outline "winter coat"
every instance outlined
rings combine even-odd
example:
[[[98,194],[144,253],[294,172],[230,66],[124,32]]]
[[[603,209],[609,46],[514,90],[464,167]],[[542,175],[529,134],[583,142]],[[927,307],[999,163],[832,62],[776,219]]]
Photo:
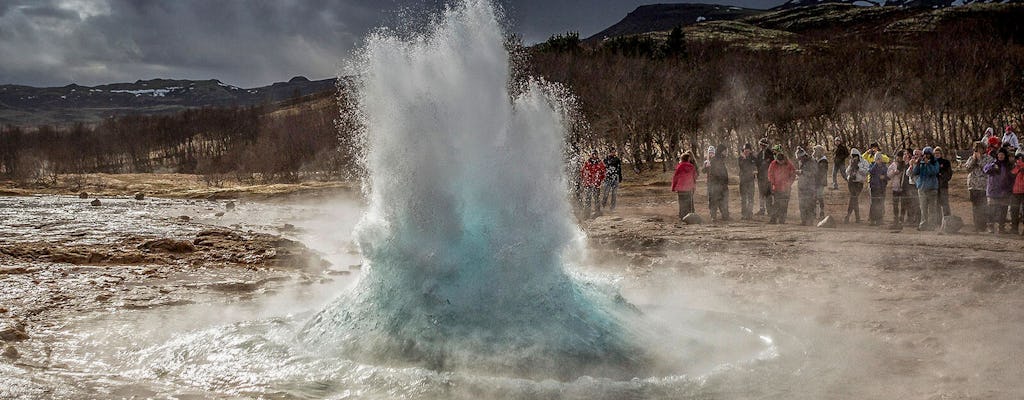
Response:
[[[728,174],[724,155],[718,154],[710,160],[708,167],[706,167],[706,172],[708,176],[708,184],[728,185]]]
[[[1002,198],[1006,197],[1012,192],[1014,185],[1014,179],[1011,168],[1007,161],[1001,161],[995,160],[984,167],[984,171],[988,176],[988,181],[986,191],[987,198]]]
[[[606,168],[604,163],[598,158],[589,158],[582,168],[581,176],[583,185],[587,187],[600,187],[606,176]]]
[[[904,186],[906,181],[904,173],[907,166],[903,161],[897,161],[889,164],[887,172],[887,177],[890,183],[890,187],[893,193],[902,193],[904,190]]]
[[[870,168],[870,164],[862,158],[859,158],[856,166],[852,165],[848,165],[846,171],[847,181],[857,183],[862,183],[866,181],[869,168]]]
[[[917,188],[923,190],[934,190],[938,189],[938,180],[939,166],[936,161],[932,160],[931,162],[921,161],[914,166],[912,170],[912,176],[915,179]]]
[[[820,185],[819,182],[819,171],[817,162],[810,159],[811,158],[808,158],[800,160],[800,175],[798,185],[798,190],[802,193],[814,193]]]
[[[874,163],[875,161],[875,155],[881,155],[882,161],[885,163],[889,163],[890,161],[889,157],[884,154],[880,152],[874,153],[876,154],[871,154],[867,152],[864,152],[860,157],[869,163]]]
[[[605,180],[612,182],[622,182],[621,165],[621,159],[616,156],[608,155],[603,161],[606,168],[606,175]]]
[[[967,182],[968,190],[986,190],[988,177],[983,170],[984,166],[992,162],[993,158],[986,153],[982,153],[980,157],[977,157],[973,155],[968,159],[964,165],[965,169],[969,170]]]
[[[791,186],[796,178],[796,169],[794,165],[787,160],[782,161],[776,160],[777,161],[772,161],[768,169],[768,178],[772,188],[772,191],[776,193],[787,193],[791,190]]]
[[[758,167],[758,175],[759,181],[767,183],[769,182],[768,175],[768,170],[770,166],[774,161],[774,152],[770,149],[765,149],[757,155]]]
[[[869,186],[872,191],[882,190],[887,187],[888,179],[888,165],[883,163],[879,163],[872,163],[868,171],[869,179]]]
[[[1004,134],[1001,141],[1005,144],[1009,144],[1013,148],[1019,148],[1019,144],[1017,135],[1014,132],[1010,131]]]
[[[684,192],[693,191],[696,185],[697,175],[695,165],[689,162],[683,161],[678,164],[673,175],[672,186],[672,192]]]
[[[952,178],[953,173],[951,163],[949,160],[942,158],[938,158],[937,161],[939,165],[939,176],[938,174],[939,188],[942,189],[948,189],[949,185],[949,182]]]
[[[1014,167],[1011,172],[1015,176],[1015,180],[1012,191],[1015,194],[1024,194],[1024,160],[1018,159],[1016,162]]]
[[[759,165],[757,158],[753,154],[749,157],[744,157],[741,155],[738,159],[739,174],[740,184],[753,184],[754,182]]]
[[[843,165],[847,160],[850,155],[850,152],[844,144],[840,144],[835,147],[834,154],[834,162],[839,165]]]

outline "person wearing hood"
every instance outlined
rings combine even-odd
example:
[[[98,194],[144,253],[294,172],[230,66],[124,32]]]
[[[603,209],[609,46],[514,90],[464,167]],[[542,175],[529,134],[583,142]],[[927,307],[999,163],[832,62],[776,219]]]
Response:
[[[606,168],[606,176],[603,185],[603,193],[601,203],[602,207],[609,206],[609,210],[614,211],[616,207],[617,199],[617,188],[622,181],[621,164],[621,159],[618,157],[615,149],[611,149],[609,153],[603,161]],[[608,203],[610,196],[610,206]]]
[[[708,188],[709,214],[712,221],[729,221],[728,198],[728,175],[725,156],[725,145],[709,146],[707,152],[708,158],[705,162],[705,173],[707,174]]]
[[[994,129],[991,127],[987,127],[989,128],[986,128],[985,132],[981,140],[982,143],[988,143],[989,138],[994,137]]]
[[[756,190],[755,186],[757,178],[758,162],[751,145],[748,143],[743,146],[741,154],[738,158],[739,182],[739,190],[741,198],[741,219],[746,220],[753,220],[753,213],[754,199]]]
[[[904,221],[910,226],[919,226],[921,214],[920,209],[919,193],[916,186],[917,182],[913,175],[913,171],[916,165],[915,158],[920,159],[923,155],[923,151],[920,149],[911,150],[907,149],[905,155],[906,168],[903,178],[903,194],[906,199],[905,204],[905,217]]]
[[[939,166],[934,157],[933,147],[925,147],[922,152],[922,155],[912,160],[913,170],[912,174],[917,184],[921,221],[918,227],[919,230],[932,230],[938,227],[940,222],[938,218],[937,210],[938,196],[938,182]]]
[[[988,176],[986,191],[989,206],[990,218],[989,232],[1002,234],[1006,232],[1005,227],[1007,211],[1012,193],[1014,182],[1014,177],[1012,173],[1013,167],[1009,162],[1009,155],[1006,149],[999,149],[996,153],[995,159],[985,166],[983,170]]]
[[[856,223],[860,223],[861,219],[859,211],[859,196],[863,189],[864,183],[867,179],[867,174],[870,167],[868,163],[862,156],[858,149],[854,148],[850,150],[851,156],[845,172],[846,179],[848,183],[849,195],[850,195],[846,217],[844,219],[844,223],[849,223],[850,215],[855,215],[855,219]]]
[[[840,173],[846,164],[846,160],[850,156],[850,152],[841,138],[837,137],[835,139],[835,148],[833,152],[833,158],[832,179],[833,183],[832,188],[834,190],[838,190],[838,186],[837,175],[842,175],[845,179],[845,174]]]
[[[980,233],[985,231],[988,223],[989,215],[986,197],[986,192],[988,176],[982,169],[994,160],[987,150],[986,142],[975,142],[973,155],[964,163],[964,169],[968,170],[967,182],[967,186],[972,206],[972,212],[975,232]],[[998,143],[1000,139],[993,137]]]
[[[799,179],[798,183],[799,205],[801,225],[810,225],[814,223],[814,214],[816,203],[816,195],[820,184],[819,177],[819,169],[816,161],[811,158],[804,149],[798,147],[796,152],[795,157],[799,166],[797,172]]]
[[[907,150],[900,150],[889,165],[886,176],[887,176],[892,195],[893,224],[891,228],[896,229],[902,228],[907,210],[905,202],[907,198],[904,194],[905,185],[904,172],[907,168],[908,163]]]
[[[757,215],[761,215],[770,214],[772,209],[772,204],[773,198],[771,192],[771,185],[768,178],[768,169],[775,158],[773,150],[769,148],[769,142],[767,138],[761,138],[758,143],[760,150],[756,157],[758,164],[758,170],[757,181],[760,206]]]
[[[677,193],[679,210],[680,221],[688,214],[694,212],[693,199],[693,194],[696,186],[697,176],[696,166],[693,164],[692,155],[689,151],[682,154],[680,163],[676,167],[672,182],[672,191]]]
[[[1002,142],[1009,145],[1013,150],[1019,149],[1019,143],[1017,135],[1015,134],[1013,126],[1009,125],[1005,127],[1004,134],[1002,138]]]
[[[933,151],[940,168],[939,173],[938,206],[942,217],[951,215],[951,210],[949,202],[949,183],[953,176],[952,165],[950,161],[944,158],[944,150],[940,147],[935,147]]]
[[[884,216],[884,209],[885,195],[888,188],[888,166],[885,160],[889,158],[881,153],[876,153],[874,157],[874,161],[870,166],[868,172],[868,178],[871,201],[869,211],[869,222],[871,226],[878,226],[883,222]]]
[[[1022,209],[1024,206],[1024,149],[1018,149],[1015,156],[1014,166],[1010,172],[1015,177],[1010,204],[1011,232],[1015,234],[1021,233],[1019,227],[1021,221]]]
[[[600,201],[601,187],[606,177],[606,166],[599,156],[598,150],[593,150],[590,157],[584,164],[581,173],[581,177],[584,193],[584,218],[590,218],[592,203],[595,210],[594,216],[600,215],[601,207]]]
[[[788,207],[790,196],[791,187],[796,177],[796,168],[786,157],[780,146],[777,144],[774,152],[775,160],[770,163],[768,170],[768,178],[771,185],[773,200],[772,204],[773,208],[770,213],[770,224],[784,224],[788,214]]]

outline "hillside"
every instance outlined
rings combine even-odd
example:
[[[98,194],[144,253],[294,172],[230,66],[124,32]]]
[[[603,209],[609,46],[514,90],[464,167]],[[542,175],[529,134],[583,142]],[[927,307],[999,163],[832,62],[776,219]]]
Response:
[[[712,21],[733,20],[762,13],[764,11],[737,7],[703,4],[655,4],[642,6],[631,12],[621,21],[586,39],[585,42],[598,42],[607,38],[640,34],[650,32],[669,30],[677,26],[689,26],[706,21]]]
[[[304,77],[296,77],[286,82],[280,82],[258,88],[240,88],[214,80],[176,80],[164,79],[142,80],[131,83],[116,83],[91,87],[72,84],[67,86],[42,88],[16,85],[0,85],[0,124],[22,125],[61,124],[80,122],[93,122],[113,116],[132,114],[154,114],[171,113],[187,109],[212,106],[246,106],[276,102],[322,92],[335,90],[337,80],[331,79],[312,81]]]

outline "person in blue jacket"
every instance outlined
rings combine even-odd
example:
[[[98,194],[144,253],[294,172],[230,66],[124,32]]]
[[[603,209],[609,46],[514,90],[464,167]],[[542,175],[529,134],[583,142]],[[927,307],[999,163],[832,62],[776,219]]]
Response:
[[[918,228],[920,230],[934,230],[939,226],[939,222],[937,210],[939,181],[938,183],[939,165],[935,159],[932,147],[925,147],[921,156],[915,156],[912,160],[913,169],[912,174],[917,186],[921,216],[921,221]]]

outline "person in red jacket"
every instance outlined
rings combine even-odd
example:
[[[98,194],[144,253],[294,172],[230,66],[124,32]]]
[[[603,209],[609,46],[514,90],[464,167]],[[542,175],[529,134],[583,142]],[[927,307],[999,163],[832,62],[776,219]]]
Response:
[[[606,177],[606,166],[595,149],[591,154],[590,158],[585,162],[581,169],[581,180],[583,187],[585,200],[584,211],[584,218],[590,218],[591,214],[591,206],[593,203],[595,210],[594,216],[600,215],[600,210],[601,206],[600,201],[601,187]]]
[[[768,177],[774,198],[774,210],[772,211],[769,224],[784,224],[788,213],[788,206],[790,195],[791,187],[796,177],[796,168],[786,157],[780,146],[776,146],[779,148],[775,151],[775,159],[770,165],[768,171]]]
[[[680,163],[676,167],[672,182],[672,191],[677,193],[678,197],[679,217],[681,220],[688,214],[694,212],[693,199],[693,195],[696,184],[697,176],[696,168],[692,161],[692,153],[686,152],[682,155]]]
[[[1024,149],[1018,149],[1016,153],[1016,159],[1015,164],[1011,172],[1015,177],[1010,205],[1011,219],[1011,233],[1019,233],[1019,227],[1021,219],[1021,209],[1024,204]]]

